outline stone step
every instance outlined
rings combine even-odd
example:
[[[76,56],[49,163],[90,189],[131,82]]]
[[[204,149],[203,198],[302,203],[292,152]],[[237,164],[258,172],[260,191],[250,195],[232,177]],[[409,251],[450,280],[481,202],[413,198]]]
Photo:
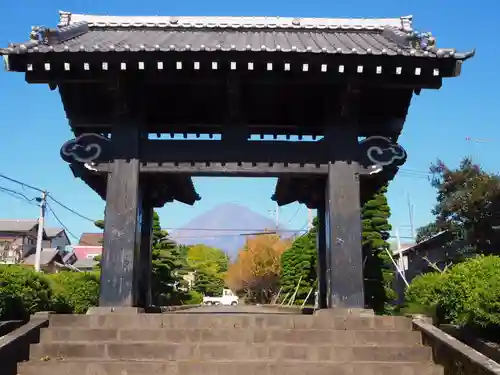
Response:
[[[117,342],[103,342],[101,343],[44,343],[32,345],[30,349],[30,358],[38,360],[45,359],[63,359],[82,358],[102,360],[152,360],[175,361],[234,360],[292,360],[345,362],[358,361],[431,362],[431,348],[422,346],[350,346],[278,344],[232,343],[187,343],[177,344],[158,342],[129,343]]]
[[[186,328],[206,328],[210,329],[229,328],[271,328],[290,329],[294,328],[309,329],[354,330],[387,330],[412,331],[411,319],[405,317],[395,316],[349,317],[301,315],[253,314],[157,314],[117,315],[110,314],[108,315],[51,315],[49,327],[88,328],[118,328],[127,327],[131,329]]]
[[[213,361],[201,362],[190,361],[172,362],[163,362],[143,361],[139,362],[125,361],[104,361],[95,362],[73,361],[32,361],[21,364],[18,371],[19,375],[148,375],[201,375],[283,375],[444,375],[443,368],[431,364],[411,363],[388,363],[384,362],[360,363],[308,362],[298,361],[289,361],[277,363],[272,361],[264,362]]]
[[[88,342],[111,341],[131,342],[135,341],[150,342],[180,343],[191,342],[216,342],[231,343],[236,342],[259,343],[267,342],[280,343],[317,344],[348,345],[410,346],[421,345],[421,334],[415,331],[373,330],[358,331],[348,330],[290,329],[243,329],[237,328],[212,330],[214,329],[147,329],[143,330],[133,329],[85,329],[63,328],[46,328],[41,331],[41,343],[58,342]]]

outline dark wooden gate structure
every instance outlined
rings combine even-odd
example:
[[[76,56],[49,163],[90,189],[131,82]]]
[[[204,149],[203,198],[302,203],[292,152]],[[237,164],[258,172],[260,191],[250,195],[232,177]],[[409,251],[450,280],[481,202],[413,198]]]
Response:
[[[261,17],[121,17],[81,15],[61,12],[58,28],[33,27],[29,41],[0,50],[8,70],[25,73],[27,82],[47,84],[53,90],[58,89],[71,127],[76,137],[63,145],[61,155],[76,176],[82,179],[106,201],[100,306],[148,306],[150,302],[152,209],[174,200],[192,205],[199,199],[191,180],[192,175],[277,176],[278,180],[273,198],[280,206],[297,201],[318,210],[319,294],[320,307],[364,307],[360,205],[391,180],[406,158],[406,152],[397,143],[412,96],[427,88],[439,89],[443,78],[459,76],[463,62],[474,54],[438,48],[432,35],[413,33],[411,17],[391,19],[328,19]]]

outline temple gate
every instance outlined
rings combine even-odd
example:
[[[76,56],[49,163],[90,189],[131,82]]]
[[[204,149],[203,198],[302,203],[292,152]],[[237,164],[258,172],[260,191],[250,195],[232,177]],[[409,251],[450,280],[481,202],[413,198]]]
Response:
[[[34,27],[29,41],[0,50],[8,70],[25,73],[27,82],[46,84],[53,90],[58,88],[74,138],[61,147],[61,155],[76,176],[84,181],[106,201],[100,304],[105,307],[150,306],[151,302],[151,237],[153,209],[174,200],[192,205],[199,199],[191,180],[192,176],[256,176],[279,177],[273,199],[280,205],[299,202],[318,210],[319,308],[345,307],[361,308],[365,307],[360,211],[361,204],[392,179],[406,159],[406,151],[397,144],[413,94],[418,95],[422,89],[440,89],[443,78],[459,76],[463,62],[474,54],[439,48],[430,34],[415,34],[411,17],[388,19],[329,19],[262,17],[120,17],[84,15],[61,12],[58,28]]]

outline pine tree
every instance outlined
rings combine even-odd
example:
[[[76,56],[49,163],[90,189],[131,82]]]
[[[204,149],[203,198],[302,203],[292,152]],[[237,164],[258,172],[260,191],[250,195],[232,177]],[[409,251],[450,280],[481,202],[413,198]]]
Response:
[[[177,244],[168,237],[168,232],[161,229],[160,220],[159,216],[155,210],[153,218],[152,239],[152,291],[153,303],[159,305],[168,305],[181,303],[185,296],[184,293],[177,288],[181,282],[182,278],[180,270],[183,268],[184,263],[181,257],[181,250]]]
[[[224,281],[219,275],[200,269],[196,270],[195,279],[193,287],[194,290],[206,296],[221,296],[223,291],[224,285]]]
[[[317,284],[317,273],[316,269],[317,257],[316,241],[317,223],[317,217],[313,222],[313,228],[306,234],[297,238],[293,243],[290,249],[284,252],[281,257],[281,272],[280,279],[283,295],[289,294],[289,298],[294,293],[300,279],[300,283],[295,300],[294,304],[301,304],[307,296],[311,288],[316,288]],[[311,293],[307,303],[312,304],[314,301],[314,294]]]
[[[382,313],[390,309],[389,304],[396,296],[392,286],[394,275],[391,261],[387,252],[390,247],[388,240],[390,236],[389,232],[392,228],[388,221],[390,214],[390,209],[386,197],[387,187],[383,187],[374,195],[372,199],[366,202],[362,208],[362,238],[363,252],[365,263],[364,271],[365,283],[365,296],[366,304],[378,313]]]

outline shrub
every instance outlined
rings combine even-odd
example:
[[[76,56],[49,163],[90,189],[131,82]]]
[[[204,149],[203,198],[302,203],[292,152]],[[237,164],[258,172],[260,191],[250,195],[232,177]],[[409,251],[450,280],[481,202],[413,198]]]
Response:
[[[444,280],[444,274],[436,272],[420,275],[413,279],[405,294],[405,300],[408,305],[417,305],[431,307],[435,307],[439,302],[442,292]]]
[[[196,291],[192,290],[187,293],[188,295],[184,302],[184,304],[194,305],[201,304],[203,301],[203,295]]]
[[[54,295],[52,299],[52,309],[59,313],[74,313],[79,314],[86,313],[89,308],[98,305],[99,295],[99,274],[95,272],[84,273],[64,271],[57,274],[53,274],[48,276],[50,280]]]
[[[15,319],[27,319],[29,315],[39,311],[46,311],[50,309],[50,303],[52,294],[48,280],[44,275],[36,272],[32,269],[16,265],[2,265],[0,268],[0,319],[4,320]]]
[[[446,280],[443,284],[441,297],[439,303],[447,320],[453,323],[461,326],[484,327],[496,327],[500,326],[500,257],[496,256],[479,256],[456,265],[446,272]]]
[[[500,328],[500,256],[479,256],[455,265],[443,273],[430,273],[415,278],[408,289],[405,298],[406,303],[405,312],[420,312],[432,315],[432,310],[437,314],[439,319],[456,325],[480,328]]]

